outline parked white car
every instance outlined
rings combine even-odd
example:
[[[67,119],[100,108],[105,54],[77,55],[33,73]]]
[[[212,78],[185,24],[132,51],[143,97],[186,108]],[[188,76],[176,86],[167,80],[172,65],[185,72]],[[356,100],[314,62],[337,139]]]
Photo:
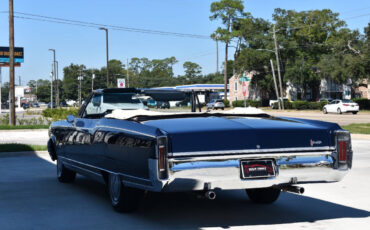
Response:
[[[352,112],[353,114],[357,114],[359,110],[359,105],[356,103],[350,100],[341,100],[335,99],[328,104],[323,107],[323,112],[324,114],[331,113],[336,113],[341,114],[347,112]]]

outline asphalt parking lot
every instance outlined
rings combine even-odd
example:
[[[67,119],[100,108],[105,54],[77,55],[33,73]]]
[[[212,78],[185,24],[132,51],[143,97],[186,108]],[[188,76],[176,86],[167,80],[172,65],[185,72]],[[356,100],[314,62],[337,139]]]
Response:
[[[306,193],[302,195],[283,193],[278,201],[272,205],[258,205],[251,203],[243,191],[225,191],[217,193],[217,199],[212,201],[196,199],[193,195],[180,193],[166,194],[149,194],[141,203],[137,212],[129,214],[116,214],[112,209],[104,186],[81,176],[72,184],[62,184],[57,181],[55,165],[49,159],[47,154],[29,154],[17,156],[2,153],[0,157],[0,229],[173,229],[298,229],[302,228],[315,229],[369,229],[370,221],[370,180],[369,176],[370,168],[369,140],[353,140],[354,158],[354,167],[342,182],[327,184],[305,185]]]

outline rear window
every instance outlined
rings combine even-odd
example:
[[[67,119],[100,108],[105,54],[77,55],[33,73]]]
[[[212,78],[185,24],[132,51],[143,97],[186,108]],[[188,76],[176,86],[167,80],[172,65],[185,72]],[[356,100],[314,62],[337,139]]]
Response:
[[[342,100],[343,103],[352,103],[354,101],[350,100],[344,99],[346,100]]]
[[[217,100],[215,101],[217,102],[223,102],[223,100],[221,99]]]

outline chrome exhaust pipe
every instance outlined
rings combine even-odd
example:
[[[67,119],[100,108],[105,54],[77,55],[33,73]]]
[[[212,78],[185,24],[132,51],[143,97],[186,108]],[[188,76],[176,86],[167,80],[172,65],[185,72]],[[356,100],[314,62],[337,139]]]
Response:
[[[281,191],[288,192],[289,192],[297,194],[303,194],[305,190],[303,187],[295,186],[288,186],[280,188],[283,190]]]
[[[205,197],[210,200],[214,200],[216,197],[216,193],[213,191],[206,191],[205,193]]]

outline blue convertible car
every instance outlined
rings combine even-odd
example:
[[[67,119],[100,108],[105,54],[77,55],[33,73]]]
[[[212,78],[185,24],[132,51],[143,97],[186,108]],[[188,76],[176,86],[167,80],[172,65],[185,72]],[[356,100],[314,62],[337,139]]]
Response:
[[[125,212],[134,210],[143,191],[161,192],[190,191],[201,193],[209,199],[215,199],[217,190],[244,189],[251,200],[260,203],[272,203],[278,198],[281,191],[301,193],[305,190],[299,184],[331,182],[340,181],[351,167],[352,161],[352,153],[350,133],[336,124],[318,121],[271,116],[255,108],[242,108],[219,112],[207,112],[167,113],[151,111],[141,102],[138,96],[143,95],[149,96],[158,101],[182,100],[186,97],[183,92],[159,90],[143,90],[129,88],[125,89],[108,89],[96,90],[90,95],[81,108],[77,117],[69,115],[66,121],[58,121],[50,124],[48,150],[52,160],[57,160],[57,176],[59,181],[66,183],[73,182],[77,173],[89,176],[107,184],[112,205],[116,211]],[[191,98],[192,110],[195,111],[196,95],[192,94]]]

